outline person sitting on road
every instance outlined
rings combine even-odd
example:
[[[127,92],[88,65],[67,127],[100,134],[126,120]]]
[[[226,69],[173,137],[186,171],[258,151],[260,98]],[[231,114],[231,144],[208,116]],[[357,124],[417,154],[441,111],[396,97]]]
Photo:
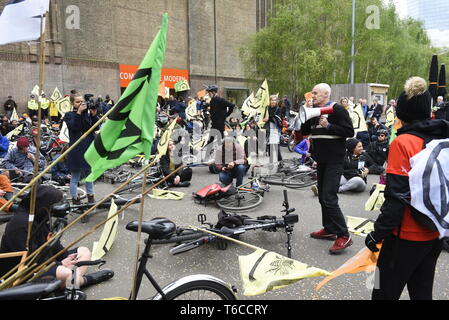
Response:
[[[5,204],[11,199],[13,198],[13,194],[14,190],[9,179],[7,175],[3,174],[0,174],[0,207],[1,207]],[[2,211],[7,212],[13,212],[17,209],[17,205],[11,203]]]
[[[33,231],[29,243],[29,255],[40,248],[51,237],[50,224],[50,215],[52,206],[63,200],[63,193],[52,186],[39,185],[36,196],[36,205],[35,215],[32,228]],[[28,230],[29,213],[31,201],[31,191],[25,197],[20,204],[16,212],[7,225],[1,241],[0,249],[0,253],[9,253],[27,251],[26,246]],[[67,280],[71,279],[72,273],[71,267],[78,262],[91,260],[91,253],[89,249],[85,247],[79,247],[65,252],[56,259],[56,265],[52,267],[40,277],[50,277],[61,280],[61,289],[65,288]],[[87,266],[77,268],[76,280],[79,287],[84,288],[112,278],[114,273],[111,269],[105,269],[87,275]],[[58,240],[53,246],[43,250],[37,257],[35,262],[39,265],[45,262],[50,258],[65,249]],[[11,270],[20,263],[20,257],[0,259],[0,276],[4,276]]]
[[[26,183],[32,180],[34,169],[34,164],[36,153],[36,148],[30,145],[29,141],[26,137],[22,137],[17,140],[17,146],[9,151],[4,159],[3,163],[3,167],[8,170],[9,178],[13,180],[20,177],[22,181]],[[46,165],[46,161],[43,155],[39,152],[38,166],[39,170],[43,170]]]
[[[346,143],[347,152],[345,156],[344,163],[344,171],[340,181],[339,193],[350,191],[355,192],[361,192],[365,191],[366,186],[367,182],[366,178],[369,172],[367,167],[370,163],[364,152],[362,144],[359,140],[355,139],[349,139]]]
[[[388,130],[386,126],[380,123],[377,117],[373,116],[372,118],[371,116],[370,122],[368,126],[368,130],[370,141],[376,141],[377,139],[377,131],[382,129],[383,130]]]
[[[168,176],[182,165],[182,161],[176,161],[181,159],[175,156],[176,145],[174,141],[170,140],[168,146],[166,154],[161,157],[160,161],[160,165],[164,176]],[[170,176],[167,180],[170,187],[189,187],[193,172],[191,168],[183,168],[174,175]]]
[[[367,153],[372,160],[373,164],[368,168],[370,173],[375,174],[381,174],[385,172],[384,164],[387,160],[388,156],[389,146],[388,131],[383,129],[377,130],[377,140],[371,143],[370,144],[367,149]]]
[[[7,137],[0,134],[0,158],[4,158],[7,154],[9,149],[10,143],[10,142]]]
[[[52,179],[53,180],[59,183],[60,186],[65,186],[70,184],[71,177],[71,173],[66,164],[66,159],[64,156],[64,159],[63,159],[54,166],[51,171]],[[57,155],[54,160],[55,161],[62,155],[58,155]],[[64,148],[61,152],[61,154],[63,154],[66,150],[66,148]]]
[[[242,185],[244,176],[247,170],[247,162],[244,147],[237,143],[233,137],[226,137],[223,141],[222,145],[218,147],[215,153],[215,166],[219,173],[219,180],[223,185],[227,186],[233,183],[233,179],[236,178],[236,185],[237,187]]]
[[[306,160],[311,157],[311,153],[309,152],[310,148],[310,137],[307,137],[301,141],[294,149],[294,151],[302,156],[301,160],[301,164],[305,164]]]

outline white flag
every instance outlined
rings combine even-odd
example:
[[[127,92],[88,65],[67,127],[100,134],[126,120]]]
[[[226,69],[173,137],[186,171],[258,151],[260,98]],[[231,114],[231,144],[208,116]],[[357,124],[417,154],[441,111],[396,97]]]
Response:
[[[0,17],[0,45],[25,41],[39,40],[40,36],[40,16],[45,15],[49,8],[49,0],[9,0],[6,5]],[[44,20],[44,27],[45,25],[45,18]]]

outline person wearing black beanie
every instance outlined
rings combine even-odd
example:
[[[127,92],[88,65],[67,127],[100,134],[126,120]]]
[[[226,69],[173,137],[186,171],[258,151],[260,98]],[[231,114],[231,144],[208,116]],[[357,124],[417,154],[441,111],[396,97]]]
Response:
[[[372,300],[399,300],[406,285],[412,300],[432,300],[435,269],[438,258],[442,250],[442,242],[439,238],[439,232],[422,223],[413,213],[410,206],[406,204],[406,196],[410,194],[409,175],[411,168],[410,159],[423,150],[426,144],[433,139],[443,139],[449,137],[449,122],[440,119],[431,121],[431,96],[428,90],[426,81],[419,77],[411,77],[405,84],[405,89],[400,96],[397,103],[397,117],[401,120],[403,127],[398,130],[396,138],[392,141],[389,150],[386,173],[386,185],[384,193],[385,200],[381,208],[381,212],[374,225],[374,231],[366,236],[365,244],[371,251],[377,252],[382,244],[377,263],[376,274],[377,283],[372,293]]]

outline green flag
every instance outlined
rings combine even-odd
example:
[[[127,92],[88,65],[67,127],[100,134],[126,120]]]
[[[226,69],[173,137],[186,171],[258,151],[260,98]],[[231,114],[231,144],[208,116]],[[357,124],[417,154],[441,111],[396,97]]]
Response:
[[[139,154],[145,154],[146,158],[150,158],[154,132],[156,107],[162,67],[164,60],[166,44],[166,37],[168,22],[168,14],[164,14],[161,29],[154,40],[134,77],[117,104],[95,140],[84,155],[92,170],[86,181],[92,182],[98,179],[106,170],[119,166]]]

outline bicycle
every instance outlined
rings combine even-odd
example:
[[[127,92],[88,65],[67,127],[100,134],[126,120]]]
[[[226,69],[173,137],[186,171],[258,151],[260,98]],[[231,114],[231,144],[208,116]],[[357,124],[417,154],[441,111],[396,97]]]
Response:
[[[280,228],[284,230],[287,235],[287,240],[286,244],[288,257],[291,257],[292,249],[291,241],[294,224],[299,222],[298,214],[291,214],[296,210],[289,206],[287,191],[284,189],[284,200],[283,204],[284,210],[280,211],[286,213],[282,217],[270,216],[259,217],[256,219],[244,216],[243,217],[234,215],[228,220],[239,221],[235,227],[225,227],[217,228],[218,224],[215,225],[206,223],[206,218],[204,214],[198,215],[198,221],[203,225],[207,225],[205,230],[229,237],[236,238],[248,231],[253,230],[261,230],[271,232],[275,232]],[[177,244],[169,252],[174,255],[186,252],[199,247],[204,244],[215,243],[218,249],[223,250],[227,250],[227,242],[218,236],[209,234],[191,227],[187,228],[178,228],[170,237],[153,241],[153,244]]]
[[[259,206],[263,201],[264,196],[265,192],[269,192],[269,185],[264,184],[256,176],[229,194],[225,194],[220,198],[216,200],[217,206],[222,209],[235,212],[240,211],[245,211],[253,209]]]
[[[289,188],[298,189],[307,187],[316,184],[317,178],[315,169],[308,165],[301,165],[299,159],[295,158],[294,159],[284,160],[279,163],[280,165],[277,173],[270,174],[261,176],[260,179],[263,182],[270,185],[275,185],[284,186]]]
[[[237,290],[222,280],[211,275],[204,274],[190,275],[174,281],[162,288],[156,281],[146,266],[151,257],[150,252],[153,241],[161,240],[170,237],[172,233],[176,230],[176,225],[172,222],[164,218],[158,218],[142,223],[142,232],[146,233],[149,237],[145,240],[146,245],[140,257],[136,277],[136,282],[134,298],[137,299],[141,284],[145,275],[158,293],[150,299],[153,300],[169,300],[184,299],[193,300],[193,298],[204,300],[211,298],[223,300],[236,300],[235,292]],[[88,265],[104,265],[104,260],[78,262],[72,272],[72,279],[62,294],[58,293],[61,284],[60,280],[53,280],[47,283],[29,283],[9,289],[0,291],[0,300],[13,300],[17,299],[28,300],[87,300],[87,295],[73,284],[76,283],[76,268]],[[134,221],[127,224],[126,228],[128,231],[137,232],[139,228],[139,221]]]

